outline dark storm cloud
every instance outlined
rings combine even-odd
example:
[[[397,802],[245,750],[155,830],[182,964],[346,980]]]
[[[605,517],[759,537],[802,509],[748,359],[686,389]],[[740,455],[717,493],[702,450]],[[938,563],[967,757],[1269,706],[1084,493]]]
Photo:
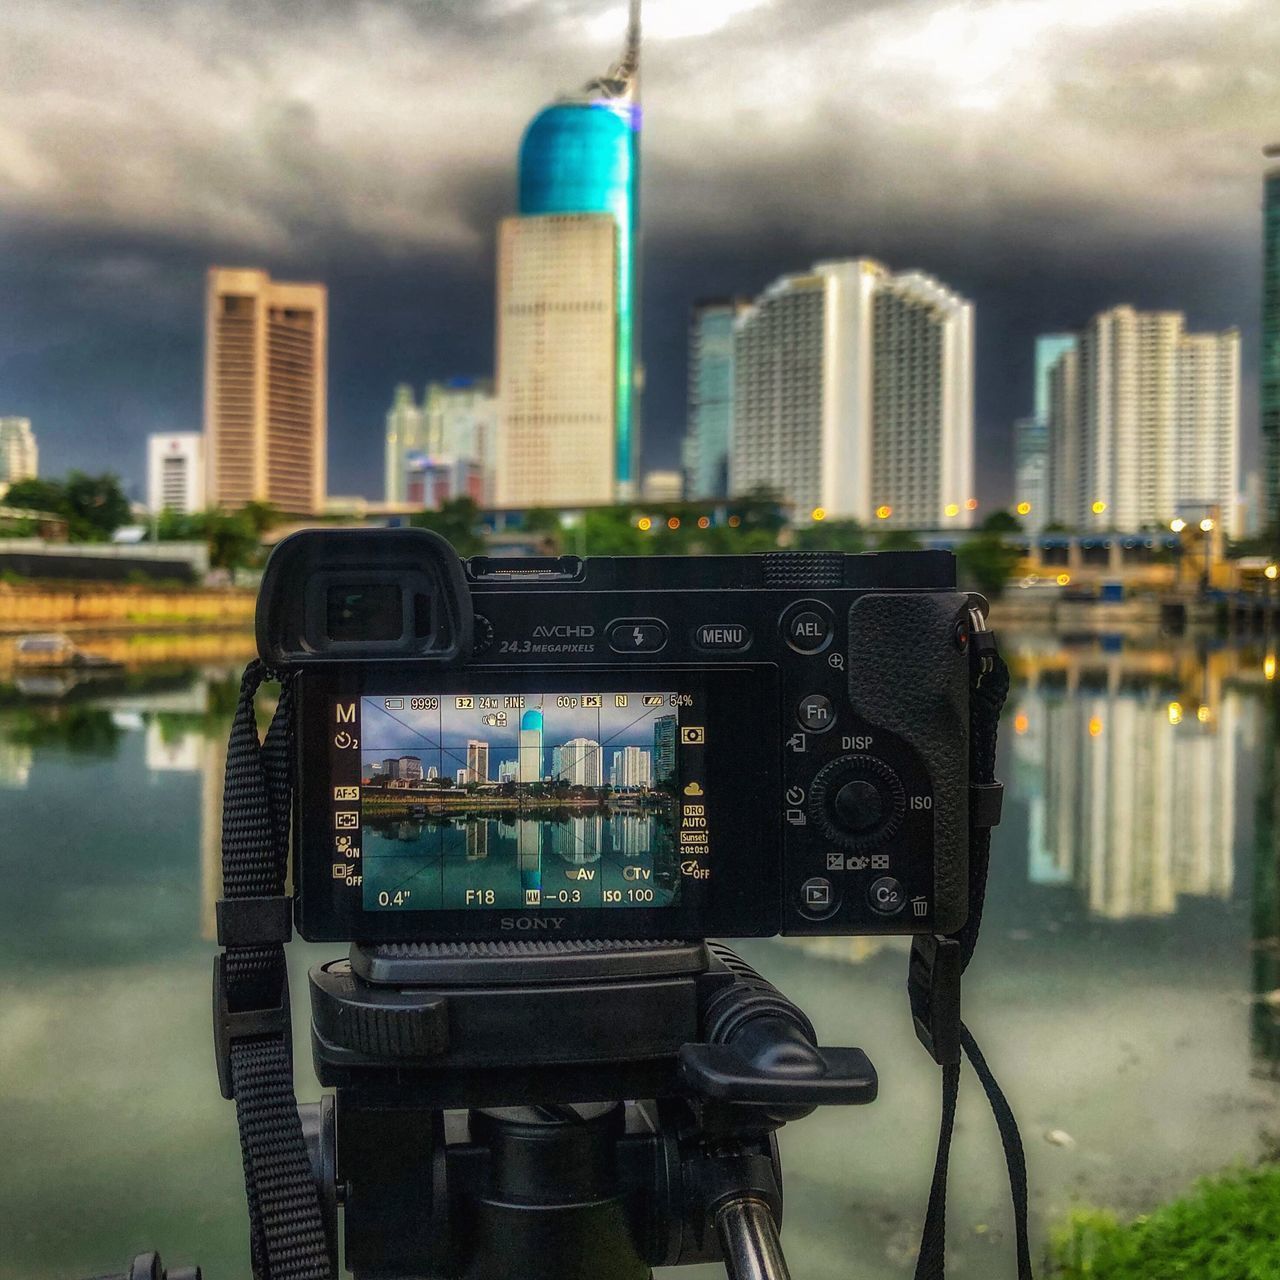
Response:
[[[515,150],[526,119],[549,98],[602,70],[618,48],[626,6],[601,0],[453,0],[449,3],[86,3],[46,0],[0,14],[0,411],[31,414],[49,471],[109,465],[140,481],[144,432],[199,424],[202,275],[211,262],[264,265],[278,274],[326,280],[331,290],[331,489],[377,492],[383,415],[395,381],[491,370],[494,223],[513,206]],[[1184,308],[1197,327],[1242,324],[1252,377],[1257,298],[1259,144],[1280,133],[1280,6],[1261,0],[648,0],[644,76],[644,339],[648,465],[671,463],[682,424],[687,303],[698,295],[751,291],[820,257],[872,254],[895,268],[925,267],[978,303],[978,414],[984,497],[1006,496],[1008,423],[1029,405],[1030,338],[1116,302]]]

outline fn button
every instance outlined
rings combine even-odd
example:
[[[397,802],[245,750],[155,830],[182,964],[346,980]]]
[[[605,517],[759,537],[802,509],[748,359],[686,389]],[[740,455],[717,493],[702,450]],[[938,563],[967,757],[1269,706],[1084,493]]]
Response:
[[[802,698],[797,709],[797,718],[801,726],[810,732],[817,733],[826,731],[834,725],[835,715],[832,703],[825,695],[814,693]]]

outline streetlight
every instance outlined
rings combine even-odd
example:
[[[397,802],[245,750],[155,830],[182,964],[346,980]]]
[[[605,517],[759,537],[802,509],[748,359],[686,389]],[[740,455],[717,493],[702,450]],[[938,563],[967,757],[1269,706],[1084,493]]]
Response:
[[[1096,515],[1101,515],[1107,510],[1107,504],[1101,500],[1095,500],[1091,505],[1091,511]]]
[[[1170,530],[1176,534],[1180,534],[1186,527],[1186,521],[1179,517],[1175,517],[1170,523]]]
[[[1207,533],[1212,532],[1215,526],[1214,520],[1210,517],[1204,517],[1199,523],[1199,527],[1202,532]]]
[[[1275,563],[1269,563],[1264,570],[1264,576],[1271,581],[1275,580],[1280,572],[1280,567]]]
[[[1016,511],[1019,516],[1025,516],[1031,513],[1032,505],[1029,501],[1020,501],[1016,507]]]

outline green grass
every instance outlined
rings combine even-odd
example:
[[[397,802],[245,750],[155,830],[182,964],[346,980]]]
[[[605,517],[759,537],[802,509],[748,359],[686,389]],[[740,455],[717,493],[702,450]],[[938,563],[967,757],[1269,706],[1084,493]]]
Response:
[[[1054,1276],[1066,1280],[1175,1280],[1183,1276],[1201,1280],[1278,1280],[1280,1276],[1280,1165],[1268,1164],[1256,1169],[1233,1170],[1202,1181],[1185,1196],[1126,1224],[1104,1210],[1079,1209],[1052,1234],[1050,1248]]]

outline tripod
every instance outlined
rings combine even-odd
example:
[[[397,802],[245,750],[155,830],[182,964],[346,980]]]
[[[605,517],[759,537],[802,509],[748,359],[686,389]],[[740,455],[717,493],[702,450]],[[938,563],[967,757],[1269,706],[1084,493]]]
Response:
[[[730,950],[714,943],[523,942],[352,947],[349,959],[317,965],[310,972],[313,1050],[318,1078],[336,1094],[300,1108],[336,1274],[338,1207],[344,1214],[346,1264],[358,1280],[647,1280],[653,1267],[722,1260],[734,1280],[785,1280],[788,1274],[778,1238],[783,1190],[775,1132],[821,1105],[873,1102],[877,1086],[874,1068],[860,1049],[819,1049],[808,1017]]]

